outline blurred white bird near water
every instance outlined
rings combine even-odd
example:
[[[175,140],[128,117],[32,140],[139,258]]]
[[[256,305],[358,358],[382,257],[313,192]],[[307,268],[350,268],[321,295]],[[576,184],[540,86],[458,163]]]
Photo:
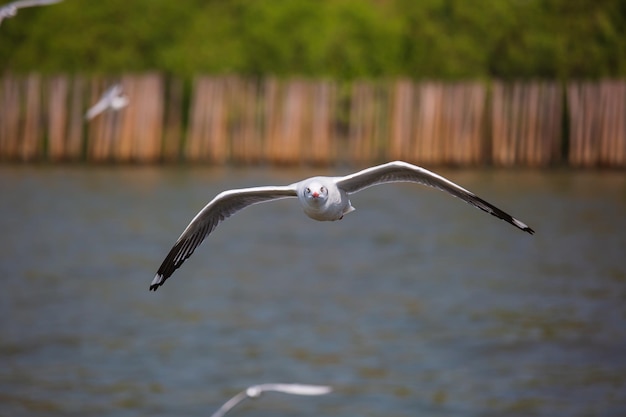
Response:
[[[331,392],[332,388],[328,386],[295,384],[277,383],[268,383],[251,386],[235,395],[220,407],[211,417],[222,417],[230,410],[247,398],[258,398],[265,392],[278,392],[288,394],[306,396],[312,396],[323,395]]]
[[[123,108],[129,104],[129,100],[127,96],[123,94],[122,85],[118,83],[112,86],[104,92],[98,102],[91,107],[87,112],[85,116],[85,120],[90,120],[102,113],[108,110],[117,111]]]
[[[16,16],[18,9],[30,7],[50,5],[60,2],[64,0],[20,0],[18,1],[12,2],[2,6],[0,6],[0,24],[4,19]]]

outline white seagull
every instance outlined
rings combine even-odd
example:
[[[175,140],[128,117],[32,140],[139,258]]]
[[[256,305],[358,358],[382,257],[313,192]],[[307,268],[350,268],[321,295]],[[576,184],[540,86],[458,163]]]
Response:
[[[18,9],[23,8],[38,6],[50,5],[61,2],[63,0],[18,0],[20,1],[15,1],[2,6],[0,6],[0,25],[2,20],[8,18],[16,16]]]
[[[128,105],[129,101],[128,97],[123,94],[122,85],[118,83],[112,86],[104,92],[98,102],[88,110],[85,116],[85,120],[90,120],[99,114],[107,110],[117,111]]]
[[[238,404],[248,398],[259,398],[263,392],[272,391],[295,395],[313,396],[326,394],[332,391],[332,388],[328,386],[293,384],[270,383],[264,384],[252,386],[237,394],[221,406],[211,417],[221,417]]]
[[[171,276],[218,225],[222,221],[239,211],[251,205],[268,201],[292,197],[297,197],[305,214],[314,220],[323,221],[333,221],[342,219],[345,215],[355,210],[349,199],[349,195],[374,185],[395,182],[414,182],[439,189],[463,200],[471,205],[495,216],[530,234],[535,233],[530,227],[469,191],[443,177],[425,169],[402,161],[396,161],[372,167],[343,177],[316,176],[285,186],[264,186],[223,191],[207,204],[192,220],[178,239],[159,268],[150,286],[150,290],[155,290]]]

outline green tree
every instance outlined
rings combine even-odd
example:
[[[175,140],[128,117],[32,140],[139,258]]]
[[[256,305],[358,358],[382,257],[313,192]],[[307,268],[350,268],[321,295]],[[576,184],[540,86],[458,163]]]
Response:
[[[416,79],[517,78],[582,78],[626,76],[626,2],[619,0],[256,0],[136,0],[132,1],[111,0],[104,2],[66,1],[52,6],[23,9],[16,17],[4,20],[0,28],[0,71],[52,73],[56,72],[111,73],[157,70],[184,77],[198,73],[322,77],[351,78],[404,76]]]

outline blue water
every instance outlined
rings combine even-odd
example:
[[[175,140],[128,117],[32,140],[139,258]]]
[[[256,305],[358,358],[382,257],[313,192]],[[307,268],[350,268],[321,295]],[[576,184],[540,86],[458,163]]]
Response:
[[[409,184],[378,186],[352,196],[356,210],[340,222],[320,223],[307,218],[293,199],[250,207],[222,224],[156,294],[147,290],[155,272],[176,238],[199,209],[222,189],[265,184],[286,184],[317,173],[343,174],[352,169],[306,170],[105,167],[101,168],[2,166],[0,178],[0,416],[208,416],[228,398],[248,386],[269,381],[332,385],[334,392],[322,397],[297,397],[274,393],[241,405],[229,414],[245,416],[626,416],[626,175],[621,172],[446,170],[440,172],[529,224],[538,232],[534,237],[440,192]]]

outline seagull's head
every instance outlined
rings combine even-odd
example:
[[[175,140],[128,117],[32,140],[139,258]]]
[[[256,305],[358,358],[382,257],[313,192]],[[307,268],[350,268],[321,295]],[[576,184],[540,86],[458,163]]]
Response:
[[[246,389],[245,392],[248,397],[252,398],[256,398],[260,397],[263,391],[262,387],[257,385],[256,386],[252,386]]]
[[[318,205],[323,205],[327,201],[328,197],[328,188],[319,182],[317,181],[312,181],[308,183],[304,189],[304,196],[307,202],[311,204]]]

